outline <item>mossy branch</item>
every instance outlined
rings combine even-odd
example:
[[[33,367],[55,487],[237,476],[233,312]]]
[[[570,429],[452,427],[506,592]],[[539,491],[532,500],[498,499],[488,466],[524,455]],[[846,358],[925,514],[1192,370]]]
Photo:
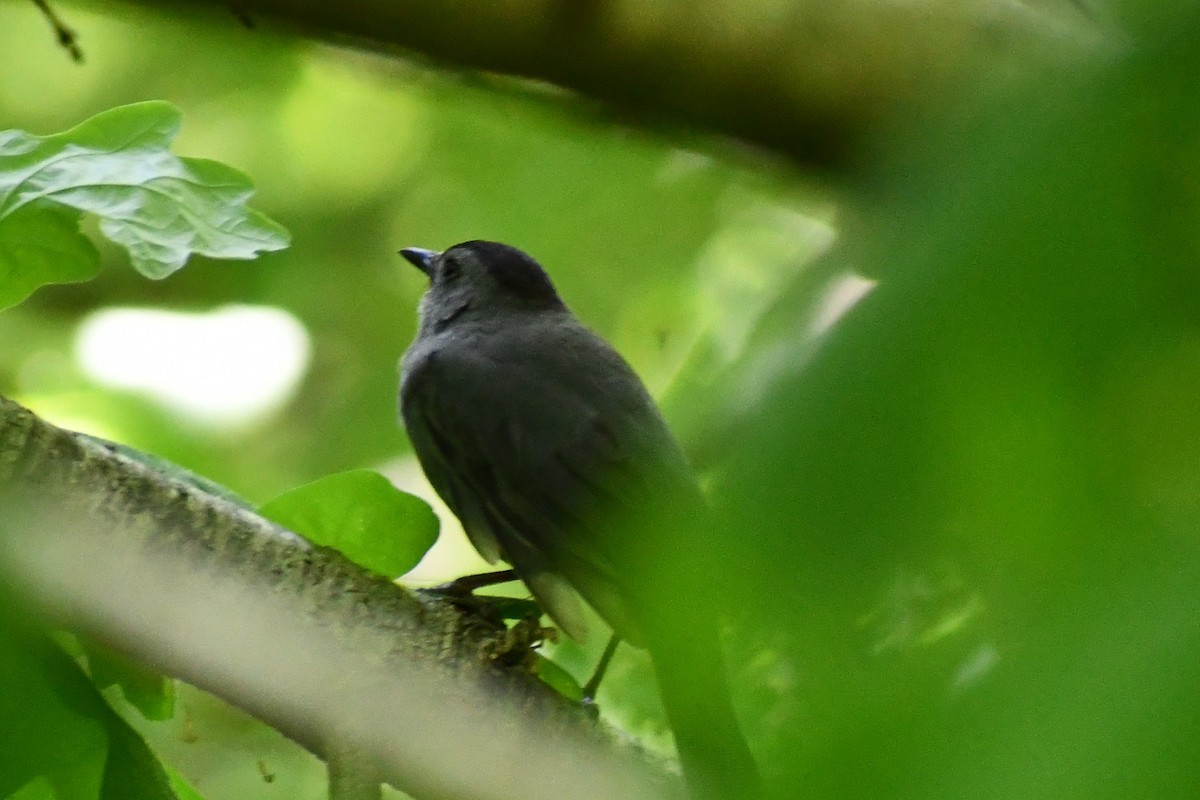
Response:
[[[152,469],[90,439],[50,425],[13,402],[0,397],[0,570],[38,610],[127,654],[222,697],[278,729],[318,755],[349,747],[366,754],[384,780],[420,798],[663,797],[674,783],[522,669],[504,667],[482,656],[496,632],[445,604],[427,601],[223,499]]]

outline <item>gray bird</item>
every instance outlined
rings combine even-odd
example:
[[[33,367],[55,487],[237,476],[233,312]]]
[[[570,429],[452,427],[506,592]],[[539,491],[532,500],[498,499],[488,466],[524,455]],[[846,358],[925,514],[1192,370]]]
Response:
[[[431,284],[420,304],[420,331],[401,361],[400,412],[417,456],[433,487],[460,520],[473,545],[487,561],[511,563],[543,609],[568,635],[581,640],[586,632],[580,596],[626,641],[649,649],[689,786],[697,797],[753,797],[760,792],[757,772],[732,711],[715,626],[682,630],[673,609],[686,602],[661,565],[677,565],[687,553],[667,531],[688,529],[692,547],[702,547],[708,515],[690,466],[640,379],[618,353],[571,314],[541,266],[523,251],[495,242],[469,241],[439,252],[409,247],[399,252],[429,276]]]

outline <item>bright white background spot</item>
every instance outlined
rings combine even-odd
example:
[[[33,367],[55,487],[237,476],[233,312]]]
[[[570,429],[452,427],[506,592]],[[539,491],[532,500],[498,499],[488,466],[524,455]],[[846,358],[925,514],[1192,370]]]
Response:
[[[848,273],[836,279],[828,288],[820,303],[818,311],[812,325],[812,333],[822,334],[829,330],[832,326],[874,288],[877,282],[851,273]]]
[[[207,313],[185,313],[161,310],[113,308],[93,313],[82,322],[76,338],[76,354],[84,371],[97,382],[111,387],[144,392],[172,410],[202,424],[215,427],[243,425],[255,421],[282,405],[295,389],[307,368],[310,352],[309,336],[302,324],[289,313],[272,307],[226,306]]]

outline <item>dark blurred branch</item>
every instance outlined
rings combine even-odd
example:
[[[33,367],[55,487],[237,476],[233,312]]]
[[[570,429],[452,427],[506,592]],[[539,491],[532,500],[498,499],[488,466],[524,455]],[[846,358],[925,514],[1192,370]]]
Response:
[[[242,707],[316,753],[364,753],[365,765],[394,785],[420,798],[662,797],[663,778],[623,748],[613,746],[583,714],[522,670],[502,667],[482,656],[497,632],[444,604],[423,602],[390,581],[371,574],[236,505],[153,470],[96,441],[47,424],[22,407],[0,397],[0,575],[49,617]]]
[[[782,152],[807,165],[837,170],[862,157],[872,135],[908,120],[928,102],[942,103],[972,80],[1022,64],[1078,50],[1081,35],[1060,20],[1006,0],[905,2],[885,0],[794,0],[789,4],[735,0],[551,0],[547,2],[475,0],[342,0],[238,0],[238,13],[268,16],[294,24],[317,36],[377,49],[417,51],[452,66],[538,79],[577,91],[646,122],[672,124],[725,135]],[[159,6],[163,0],[133,0]]]

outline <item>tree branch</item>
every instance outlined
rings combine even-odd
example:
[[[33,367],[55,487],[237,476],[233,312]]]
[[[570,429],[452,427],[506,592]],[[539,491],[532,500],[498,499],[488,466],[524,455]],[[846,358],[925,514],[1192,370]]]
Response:
[[[421,798],[664,797],[675,785],[631,750],[615,746],[586,716],[522,670],[502,667],[482,657],[496,633],[445,604],[422,601],[404,589],[229,502],[161,474],[87,438],[47,424],[16,404],[0,397],[0,572],[53,618],[238,705],[316,753],[361,751],[387,782]]]
[[[1020,64],[1025,66],[1078,52],[1085,42],[1076,22],[1032,11],[1018,2],[943,0],[898,3],[887,0],[799,0],[747,4],[740,0],[505,0],[404,0],[342,0],[237,0],[238,14],[269,15],[322,37],[389,52],[401,47],[458,67],[536,79],[572,89],[647,122],[679,124],[772,148],[810,166],[840,170],[861,157],[872,135],[908,121],[930,102],[943,103],[967,82]],[[163,0],[130,0],[160,6]]]

